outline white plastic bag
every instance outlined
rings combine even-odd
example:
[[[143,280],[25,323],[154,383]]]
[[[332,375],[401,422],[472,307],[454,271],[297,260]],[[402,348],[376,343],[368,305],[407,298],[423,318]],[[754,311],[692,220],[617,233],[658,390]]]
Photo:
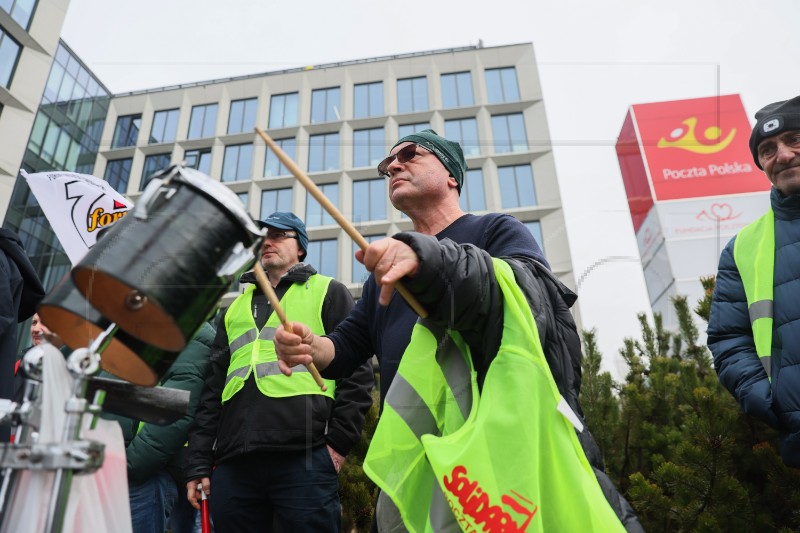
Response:
[[[95,430],[88,430],[92,416],[86,415],[83,420],[81,438],[105,443],[105,458],[102,467],[92,474],[74,475],[68,495],[68,501],[62,533],[115,532],[127,533],[131,531],[131,521],[128,497],[126,464],[124,443],[119,425],[114,422],[99,420]],[[40,533],[45,530],[54,476],[52,471],[25,470],[20,473],[17,486],[1,529],[1,533]],[[34,349],[43,349],[43,374],[41,420],[38,443],[60,442],[66,417],[65,405],[71,394],[74,381],[67,369],[62,353],[50,344],[45,343]]]

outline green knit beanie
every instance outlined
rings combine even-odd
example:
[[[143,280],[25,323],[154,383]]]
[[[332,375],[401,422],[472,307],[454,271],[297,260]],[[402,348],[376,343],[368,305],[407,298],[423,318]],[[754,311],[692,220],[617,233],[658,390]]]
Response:
[[[461,146],[456,142],[450,141],[440,136],[433,129],[427,129],[416,133],[408,135],[400,139],[392,148],[392,149],[405,142],[413,142],[418,144],[433,153],[442,163],[452,176],[456,179],[457,185],[457,189],[460,194],[464,179],[464,175],[467,169],[467,164]]]

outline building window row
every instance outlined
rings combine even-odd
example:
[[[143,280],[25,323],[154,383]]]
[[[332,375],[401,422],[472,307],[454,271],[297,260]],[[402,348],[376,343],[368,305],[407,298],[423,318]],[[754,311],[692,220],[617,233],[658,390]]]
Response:
[[[398,113],[429,111],[427,76],[397,80],[397,105]],[[357,119],[385,115],[383,82],[354,84],[353,99],[353,117]],[[445,108],[472,106],[474,102],[471,71],[441,75],[442,102]],[[312,90],[310,124],[341,121],[341,87],[332,87]],[[514,67],[486,70],[487,94],[491,103],[519,100],[519,90]],[[299,92],[271,95],[268,128],[273,129],[297,126],[299,117]],[[227,135],[253,131],[255,127],[258,103],[257,97],[231,101],[227,129]],[[215,135],[218,104],[203,104],[192,107],[187,139],[211,137]],[[175,139],[178,109],[155,112],[149,143],[171,142]],[[125,138],[126,144],[116,144],[120,141],[115,134],[113,148],[136,145],[136,138]]]
[[[518,114],[492,115],[491,120],[494,138],[494,153],[499,154],[529,150],[523,115]],[[352,144],[352,164],[353,168],[374,167],[385,157],[387,147],[384,127],[354,130]],[[307,172],[329,172],[341,170],[340,152],[341,144],[339,133],[326,133],[309,136]],[[253,174],[251,167],[252,143],[225,146],[222,181],[238,181],[250,179]],[[466,157],[481,156],[481,145],[478,135],[477,119],[473,118],[445,120],[444,136],[461,144]],[[134,146],[141,124],[141,114],[118,117],[111,147]],[[173,142],[178,110],[170,110],[156,113],[150,139],[154,143]],[[288,170],[271,150],[267,150],[263,172],[263,177],[275,177],[288,175]],[[291,159],[296,159],[297,143],[295,137],[274,140]],[[203,160],[187,160],[187,164],[207,174],[210,169],[210,148],[205,150]],[[401,138],[429,127],[428,122],[399,126],[397,135]],[[214,109],[205,109],[192,117],[205,127],[204,117],[216,114]],[[194,155],[196,151],[190,151],[187,156]]]

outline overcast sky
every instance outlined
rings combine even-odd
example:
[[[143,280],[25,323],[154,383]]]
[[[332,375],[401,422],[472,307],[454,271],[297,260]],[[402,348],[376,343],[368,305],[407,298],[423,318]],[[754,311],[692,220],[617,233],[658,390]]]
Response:
[[[111,91],[115,93],[309,65],[477,44],[480,39],[487,46],[532,42],[537,57],[563,201],[575,277],[582,280],[578,290],[583,326],[596,328],[608,367],[621,379],[621,368],[611,363],[625,336],[638,336],[636,314],[649,308],[614,145],[630,104],[739,93],[750,118],[762,105],[800,95],[800,0],[599,0],[469,0],[408,3],[379,0],[302,0],[297,2],[240,0],[71,0],[61,36]]]

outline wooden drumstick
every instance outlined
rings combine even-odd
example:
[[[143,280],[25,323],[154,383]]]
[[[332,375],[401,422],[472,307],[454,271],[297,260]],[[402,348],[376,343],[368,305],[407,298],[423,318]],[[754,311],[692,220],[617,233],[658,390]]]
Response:
[[[336,221],[362,250],[366,250],[369,244],[366,240],[358,231],[329,200],[316,185],[279,146],[275,143],[273,139],[260,128],[256,126],[255,130],[283,164],[318,202]],[[417,314],[422,318],[426,318],[428,313],[411,293],[399,281],[395,283],[395,288]]]
[[[293,334],[293,330],[287,319],[286,315],[274,290],[266,275],[264,269],[258,259],[255,263],[254,272],[259,285],[262,291],[267,297],[273,309],[278,316],[281,323],[286,330]],[[326,391],[327,387],[324,382],[319,372],[313,362],[305,365],[319,387],[322,391]]]

